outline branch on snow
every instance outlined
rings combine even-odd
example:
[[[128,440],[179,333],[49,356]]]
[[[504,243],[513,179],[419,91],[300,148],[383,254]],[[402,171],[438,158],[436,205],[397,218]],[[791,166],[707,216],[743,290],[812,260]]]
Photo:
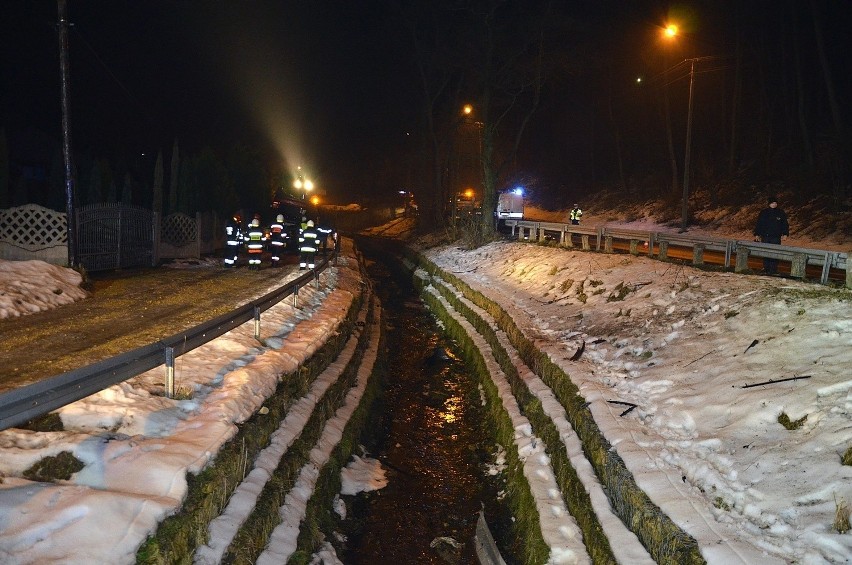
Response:
[[[758,383],[744,385],[740,388],[750,388],[765,385],[798,380],[803,379],[807,379],[811,378],[811,375],[807,375],[805,376],[797,376],[788,378],[773,380],[766,381]]]
[[[637,407],[637,405],[633,403],[621,401],[607,400],[608,403],[616,404],[628,406],[628,408],[618,415],[621,417],[625,416],[627,414]]]

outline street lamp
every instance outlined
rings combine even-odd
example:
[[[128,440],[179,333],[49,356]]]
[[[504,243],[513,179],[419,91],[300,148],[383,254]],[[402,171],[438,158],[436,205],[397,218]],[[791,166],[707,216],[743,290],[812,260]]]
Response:
[[[695,62],[712,57],[694,57],[696,58],[686,59],[679,64],[690,62],[690,77],[688,101],[687,124],[684,160],[684,171],[681,216],[681,233],[687,230],[689,212],[688,207],[690,169],[691,149],[692,123],[695,75]],[[679,33],[679,29],[677,25],[673,24],[668,24],[663,30],[662,34],[666,39],[673,40]]]
[[[301,172],[301,167],[298,167],[298,175],[296,179],[293,184],[294,188],[302,192],[302,200],[306,200],[306,193],[311,191],[314,187],[314,186],[311,180],[306,178],[303,178]]]
[[[685,155],[684,160],[684,172],[681,221],[681,232],[685,231],[688,223],[689,174],[691,150],[692,116],[693,112],[694,76],[694,70],[696,58],[690,59],[690,81],[688,101],[688,108]]]

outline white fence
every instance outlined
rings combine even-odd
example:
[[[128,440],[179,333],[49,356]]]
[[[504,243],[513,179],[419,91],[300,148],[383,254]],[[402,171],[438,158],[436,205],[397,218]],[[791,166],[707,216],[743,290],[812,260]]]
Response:
[[[11,260],[39,260],[67,267],[68,259],[66,214],[34,204],[29,204],[0,211],[0,259]],[[154,215],[152,229],[154,236],[150,256],[155,265],[162,259],[183,258],[199,258],[203,255],[215,253],[223,247],[223,223],[214,212],[196,213],[194,218],[182,213],[175,213],[160,219],[158,215]],[[103,241],[110,241],[105,236]]]
[[[29,204],[0,211],[0,259],[13,260],[28,260],[35,259],[63,266],[68,263],[66,214],[34,204]]]

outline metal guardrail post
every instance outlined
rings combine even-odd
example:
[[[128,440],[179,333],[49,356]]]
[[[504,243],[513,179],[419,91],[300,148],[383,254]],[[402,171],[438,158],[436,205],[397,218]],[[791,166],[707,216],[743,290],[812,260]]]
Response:
[[[852,289],[852,249],[846,253],[846,279],[845,284],[846,288]]]
[[[315,286],[317,290],[320,290],[320,273],[315,270],[314,273],[315,282]]]
[[[666,260],[668,257],[668,241],[662,240],[659,244],[659,249],[658,258],[661,260]]]
[[[744,272],[748,270],[749,248],[742,246],[737,246],[736,251],[736,255],[735,272],[738,273]]]
[[[797,253],[793,255],[791,263],[791,277],[798,278],[804,278],[808,258],[806,254]]]
[[[255,339],[260,340],[260,309],[258,306],[254,306],[254,335]]]
[[[297,309],[297,297],[299,289],[299,288],[298,284],[294,287],[293,294],[293,307]]]
[[[704,257],[705,245],[700,243],[696,243],[693,248],[693,265],[704,265]]]
[[[604,239],[604,252],[607,253],[613,253],[613,237],[610,235],[606,235]]]
[[[165,347],[165,366],[166,370],[165,385],[165,396],[170,399],[174,397],[174,385],[175,363],[174,347]]]

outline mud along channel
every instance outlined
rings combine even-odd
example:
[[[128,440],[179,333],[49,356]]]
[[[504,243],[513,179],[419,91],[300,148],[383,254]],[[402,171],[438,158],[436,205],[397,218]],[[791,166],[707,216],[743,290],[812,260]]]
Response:
[[[436,321],[420,300],[393,242],[366,239],[357,241],[367,260],[368,272],[384,310],[386,363],[384,370],[384,394],[374,411],[376,415],[361,441],[372,457],[380,461],[387,474],[388,484],[381,490],[360,494],[352,501],[343,528],[347,537],[346,550],[339,558],[346,564],[405,563],[477,563],[473,541],[479,511],[483,504],[496,524],[502,514],[493,502],[498,485],[488,476],[487,467],[494,445],[484,430],[481,400],[474,374],[453,350],[453,344],[443,337]]]

